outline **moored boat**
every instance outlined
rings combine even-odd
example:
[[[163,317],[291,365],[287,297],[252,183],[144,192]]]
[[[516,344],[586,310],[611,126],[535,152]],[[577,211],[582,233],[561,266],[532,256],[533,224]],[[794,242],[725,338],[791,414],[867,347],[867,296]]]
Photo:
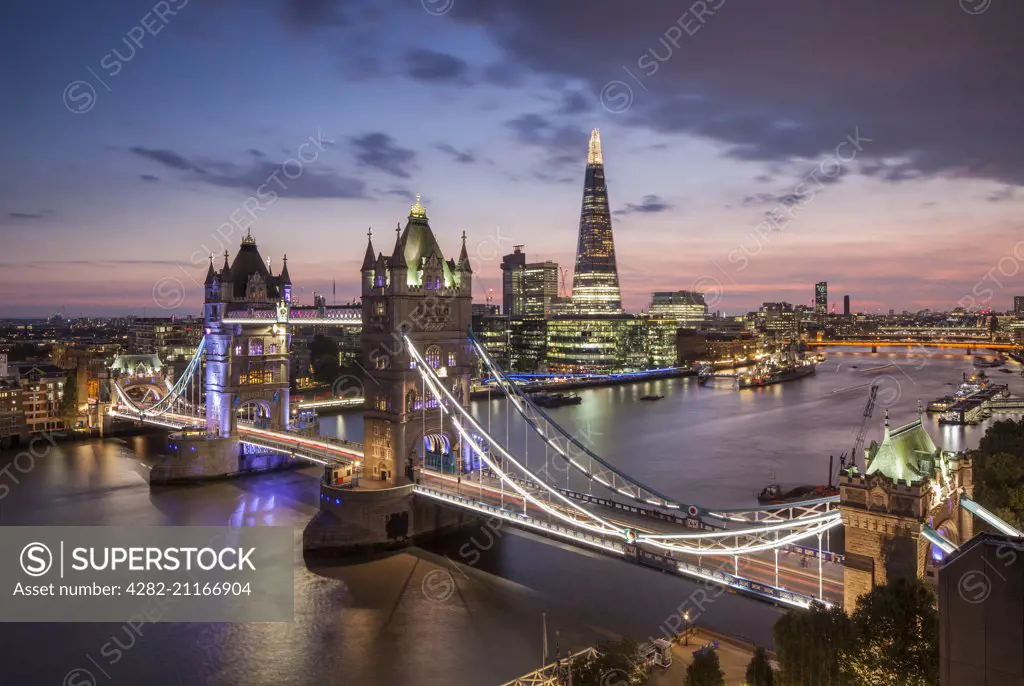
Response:
[[[537,392],[530,395],[531,400],[538,406],[547,408],[558,407],[568,405],[579,405],[582,401],[582,397],[577,394],[571,394],[552,392]]]

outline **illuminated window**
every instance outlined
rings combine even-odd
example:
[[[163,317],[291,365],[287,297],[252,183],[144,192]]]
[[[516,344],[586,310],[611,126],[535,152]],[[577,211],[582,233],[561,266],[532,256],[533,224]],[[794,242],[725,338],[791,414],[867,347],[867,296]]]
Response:
[[[385,304],[382,300],[375,303],[375,314],[381,316],[385,315]]]
[[[382,370],[387,369],[389,365],[389,358],[385,356],[375,356],[374,359],[374,365],[375,369]]]
[[[263,355],[264,346],[263,345],[263,340],[260,338],[249,338],[249,349],[248,353],[250,356]]]
[[[441,363],[441,350],[439,346],[430,346],[425,352],[424,356],[427,363],[431,368],[436,369],[440,367]]]
[[[453,352],[449,352],[447,358],[447,366],[451,367],[456,365],[456,354]]]

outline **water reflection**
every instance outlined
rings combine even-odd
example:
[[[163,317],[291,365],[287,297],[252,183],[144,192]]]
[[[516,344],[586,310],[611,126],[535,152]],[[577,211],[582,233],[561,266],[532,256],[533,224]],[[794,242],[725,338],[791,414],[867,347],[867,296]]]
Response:
[[[180,525],[289,526],[295,530],[296,622],[287,624],[149,626],[116,665],[105,665],[114,684],[214,684],[369,683],[375,684],[500,683],[534,667],[540,648],[540,613],[548,612],[550,631],[559,630],[566,645],[581,645],[621,631],[640,637],[658,634],[658,627],[696,588],[686,581],[520,534],[502,535],[472,563],[459,552],[485,536],[469,530],[426,551],[414,551],[365,564],[305,568],[301,552],[301,530],[317,509],[317,468],[151,492],[143,476],[163,447],[160,435],[56,446],[0,504],[2,525]],[[824,481],[831,456],[851,449],[872,378],[886,373],[900,396],[887,401],[893,425],[915,418],[918,398],[924,403],[948,392],[963,372],[974,373],[970,357],[940,355],[905,364],[899,355],[832,355],[813,377],[765,388],[737,391],[727,381],[700,386],[688,378],[582,391],[583,404],[549,411],[595,451],[666,494],[682,499],[724,506],[750,505],[764,483],[776,477],[784,486]],[[59,683],[70,669],[100,658],[100,649],[119,629],[118,625],[0,625],[0,657],[7,670],[5,683]],[[768,646],[777,609],[727,593],[710,606],[701,622],[722,630],[740,632]],[[498,399],[473,401],[473,412],[518,454],[538,470],[556,458]],[[939,445],[954,450],[977,445],[985,428],[943,426],[926,414],[926,426]],[[362,424],[358,413],[321,418],[322,432],[361,442]],[[425,596],[421,583],[433,570],[448,570],[458,591],[441,604]],[[996,383],[1008,383],[1015,394],[1024,396],[1024,384],[1018,374],[991,374]],[[868,441],[881,437],[881,406],[868,428]],[[666,396],[657,402],[638,401],[647,393]],[[570,474],[571,485],[586,488]],[[895,362],[901,367],[874,370]]]

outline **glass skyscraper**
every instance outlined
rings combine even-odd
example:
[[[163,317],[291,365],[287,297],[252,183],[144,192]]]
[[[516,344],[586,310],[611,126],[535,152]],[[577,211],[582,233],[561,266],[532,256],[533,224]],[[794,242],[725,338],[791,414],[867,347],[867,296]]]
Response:
[[[828,313],[828,301],[827,282],[816,282],[815,289],[815,310],[816,314],[823,315]]]
[[[622,311],[612,228],[599,133],[595,128],[590,137],[578,239],[572,297],[572,308],[576,314],[614,314]]]

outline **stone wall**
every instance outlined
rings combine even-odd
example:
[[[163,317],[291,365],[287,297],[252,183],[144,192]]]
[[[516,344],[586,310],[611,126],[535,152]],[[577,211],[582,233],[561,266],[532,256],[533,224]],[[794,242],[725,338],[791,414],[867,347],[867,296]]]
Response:
[[[337,488],[320,484],[320,510],[308,524],[303,535],[304,551],[311,554],[332,556],[363,553],[404,548],[435,536],[450,532],[476,521],[476,517],[458,509],[443,506],[433,500],[415,496],[412,484],[378,489],[355,489]]]
[[[201,481],[209,479],[226,478],[248,473],[255,473],[307,466],[305,462],[294,459],[287,455],[270,452],[256,455],[241,455],[239,442],[233,438],[184,437],[180,434],[171,434],[168,438],[168,454],[150,469],[149,482],[151,486]]]

